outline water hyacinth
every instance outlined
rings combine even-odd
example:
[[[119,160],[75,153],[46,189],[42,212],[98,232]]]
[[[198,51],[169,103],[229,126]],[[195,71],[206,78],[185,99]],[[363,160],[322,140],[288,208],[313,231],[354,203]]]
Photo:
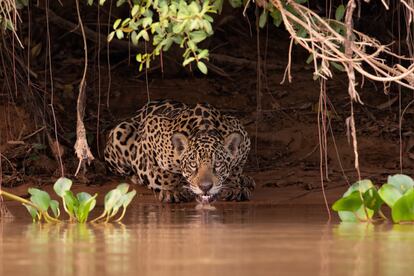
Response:
[[[72,184],[72,180],[61,176],[55,183],[53,187],[56,194],[61,198],[63,207],[65,212],[69,218],[69,222],[80,223],[84,223],[88,221],[89,215],[96,205],[96,198],[99,194],[91,195],[85,192],[80,192],[75,196],[71,190]],[[20,202],[26,207],[34,222],[62,222],[59,218],[61,213],[59,206],[59,202],[51,199],[50,195],[46,192],[36,188],[29,188],[30,200],[25,199],[7,192],[0,190],[0,195],[4,196],[10,199]],[[128,192],[129,188],[129,184],[124,183],[119,185],[114,189],[107,193],[105,197],[105,204],[103,213],[97,218],[92,220],[92,222],[108,222],[113,221],[118,222],[122,220],[128,206],[132,201],[136,194],[135,190]],[[122,206],[122,214],[115,220],[115,217]]]
[[[343,197],[335,202],[332,207],[333,211],[337,211],[342,221],[372,221],[374,215],[377,214],[383,219],[387,219],[381,211],[381,207],[385,203],[391,210],[392,221],[395,223],[408,222],[414,222],[414,180],[409,176],[401,174],[397,174],[388,177],[387,182],[378,189],[370,180],[362,180],[355,183],[344,193]]]

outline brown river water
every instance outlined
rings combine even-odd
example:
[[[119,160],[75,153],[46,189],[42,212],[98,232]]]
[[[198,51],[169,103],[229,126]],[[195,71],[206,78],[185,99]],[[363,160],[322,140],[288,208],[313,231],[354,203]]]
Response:
[[[55,225],[33,224],[21,206],[11,206],[16,219],[10,222],[0,222],[0,275],[204,275],[410,275],[414,275],[414,225],[399,225],[341,224],[336,220],[329,223],[323,206],[314,205],[296,206],[235,204],[217,205],[216,211],[196,210],[193,205],[177,205],[142,204],[131,206],[124,224],[61,224]]]

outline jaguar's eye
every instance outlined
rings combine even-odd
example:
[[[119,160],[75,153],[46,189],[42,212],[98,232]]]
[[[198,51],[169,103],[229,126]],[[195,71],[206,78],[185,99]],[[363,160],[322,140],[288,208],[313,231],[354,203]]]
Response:
[[[191,167],[194,171],[196,169],[197,165],[198,164],[194,161],[190,161],[189,163],[190,169]]]

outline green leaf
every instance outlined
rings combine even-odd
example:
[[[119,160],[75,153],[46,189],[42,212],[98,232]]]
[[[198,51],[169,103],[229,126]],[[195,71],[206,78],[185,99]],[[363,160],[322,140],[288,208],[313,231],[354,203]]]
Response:
[[[360,222],[358,221],[363,220],[365,221],[373,217],[374,211],[373,211],[369,209],[365,209],[364,211],[364,207],[361,204],[361,206],[356,212],[344,211],[339,211],[338,214],[341,220],[341,221],[348,222]],[[367,216],[368,213],[368,218]],[[365,211],[366,210],[366,214]]]
[[[204,19],[211,23],[215,22],[214,21],[213,17],[209,16],[208,14],[204,14]]]
[[[133,44],[133,45],[137,46],[138,44],[139,38],[136,32],[134,30],[131,34],[131,40]]]
[[[113,31],[108,35],[107,40],[109,43],[113,38],[115,34],[115,32]]]
[[[116,7],[120,7],[122,5],[127,1],[125,0],[118,0],[116,3]]]
[[[207,74],[208,72],[207,66],[205,65],[206,64],[200,61],[198,61],[197,64],[198,69],[204,74]]]
[[[299,4],[303,4],[308,2],[308,0],[295,0],[295,2]]]
[[[35,221],[37,217],[38,213],[37,209],[29,205],[23,203],[23,204],[26,208],[32,217],[33,221]]]
[[[138,33],[138,38],[142,36],[144,39],[144,40],[149,41],[149,37],[148,32],[144,29],[142,30]]]
[[[50,203],[50,207],[55,218],[58,218],[60,215],[59,202],[55,200],[51,200]]]
[[[306,61],[306,64],[310,64],[312,61],[313,63],[314,57],[312,53],[308,56],[308,57]]]
[[[266,25],[267,20],[268,16],[266,8],[265,10],[264,8],[259,18],[259,27],[262,28]]]
[[[173,36],[172,39],[174,42],[175,43],[179,45],[181,45],[183,42],[183,37],[181,36]]]
[[[197,56],[199,60],[202,59],[208,58],[209,54],[209,51],[206,49],[201,50],[200,52]]]
[[[81,192],[77,194],[76,197],[79,203],[80,204],[84,203],[89,200],[89,199],[93,197],[88,193],[84,192]]]
[[[338,200],[333,204],[332,209],[335,211],[346,211],[355,212],[360,208],[363,203],[361,196],[359,191],[354,191],[349,195]]]
[[[186,22],[179,22],[181,23],[177,23],[173,24],[173,29],[172,27],[173,33],[177,34],[182,33],[186,24]]]
[[[136,55],[136,59],[138,62],[142,62],[142,54],[140,53]]]
[[[189,64],[190,63],[196,59],[194,57],[190,57],[190,58],[185,59],[182,65],[185,66]]]
[[[113,28],[115,31],[120,24],[122,20],[123,19],[119,19],[115,20],[115,21],[113,25]]]
[[[190,33],[190,37],[191,39],[194,43],[198,43],[202,41],[207,37],[207,33],[203,30],[197,30],[199,31],[194,31]]]
[[[97,194],[96,194],[92,197],[90,194],[82,192],[77,194],[77,197],[79,201],[79,206],[76,213],[76,217],[78,221],[78,222],[83,223],[87,221],[90,211],[92,211],[96,204],[96,200]]]
[[[79,204],[78,200],[71,191],[66,191],[63,197],[64,198],[64,202],[66,206],[66,208],[71,216],[75,216],[76,213],[79,206]]]
[[[163,51],[168,51],[171,46],[173,42],[173,39],[170,37],[165,40],[164,41],[165,43],[164,44]]]
[[[70,190],[72,185],[72,181],[69,179],[64,177],[60,177],[55,183],[53,187],[53,188],[57,195],[58,195],[61,197],[63,197],[66,191]]]
[[[357,196],[359,197],[359,200],[361,200],[360,193],[364,194],[367,190],[374,187],[373,183],[369,179],[365,179],[357,182],[350,186],[344,194],[342,199],[344,199],[351,195],[351,197],[344,201],[338,203],[338,206],[335,206],[335,209],[343,209],[346,207],[351,210],[345,211],[338,211],[338,214],[342,221],[349,221],[356,222],[360,220],[366,220],[372,217],[374,213],[372,210],[364,208],[362,201],[361,201],[360,206],[356,211],[351,211],[356,209],[356,202],[358,201]],[[367,218],[366,212],[369,214]]]
[[[144,28],[152,24],[153,21],[151,17],[147,17],[143,19],[142,24],[142,25]]]
[[[398,189],[399,189],[402,194],[403,194],[410,189],[414,187],[414,180],[410,177],[406,175],[400,174],[395,174],[397,175],[390,176],[388,177],[387,182],[387,183],[392,185]]]
[[[330,61],[330,63],[333,67],[339,71],[344,72],[345,70],[345,68],[340,64],[336,62]]]
[[[122,27],[126,27],[129,23],[131,20],[130,18],[127,18],[123,20],[121,26]]]
[[[12,21],[7,19],[6,22],[6,28],[11,31],[14,31],[14,25]]]
[[[197,50],[197,46],[196,45],[192,40],[188,40],[187,45],[189,49],[191,49],[192,52],[195,52]]]
[[[28,190],[29,194],[31,194],[32,195],[30,199],[35,205],[39,207],[41,211],[47,211],[49,207],[51,199],[48,193],[44,191],[35,188],[31,188],[29,189]]]
[[[273,24],[277,27],[279,27],[283,21],[282,15],[281,14],[279,10],[275,10],[271,12],[270,15],[273,19]]]
[[[308,33],[306,29],[301,26],[299,26],[299,28],[297,32],[297,36],[302,38],[306,38],[308,35]]]
[[[135,4],[131,10],[131,16],[133,17],[138,13],[140,6],[137,4]]]
[[[376,212],[379,210],[384,202],[379,195],[378,192],[375,187],[373,187],[369,189],[363,194],[364,203],[366,207]]]
[[[135,197],[136,193],[136,191],[134,190],[130,192],[124,195],[123,195],[121,200],[122,202],[123,208],[125,208],[131,203],[133,198]]]
[[[122,196],[122,194],[119,190],[115,189],[114,189],[107,193],[106,197],[105,195],[104,203],[105,207],[104,207],[106,212],[109,213],[111,211]]]
[[[114,216],[118,213],[119,209],[123,206],[123,196],[126,196],[124,195],[120,195],[122,196],[118,199],[113,206],[112,211],[110,214],[110,216]]]
[[[203,20],[202,23],[203,23],[203,27],[207,34],[211,35],[212,33],[213,35],[213,31],[212,26],[210,22],[206,20]]]
[[[341,21],[343,19],[345,12],[345,6],[343,5],[339,5],[336,10],[335,14],[335,18],[337,21]]]
[[[399,189],[398,189],[394,186],[390,184],[384,184],[379,190],[378,192],[383,201],[391,208],[394,206],[395,202],[397,202],[403,195]]]
[[[122,39],[124,36],[124,35],[123,31],[119,29],[119,31],[118,29],[115,33],[118,39]]]
[[[411,189],[406,192],[399,200],[397,200],[392,208],[392,218],[395,224],[404,221],[414,221],[414,189],[411,188]]]
[[[120,184],[115,188],[118,190],[123,194],[126,194],[127,193],[129,188],[129,184],[126,183],[122,183]]]
[[[225,1],[222,0],[217,0],[213,2],[214,9],[218,11],[219,14],[221,14],[223,6],[223,2]]]
[[[353,192],[356,191],[360,191],[361,193],[365,193],[366,191],[374,186],[371,180],[367,179],[365,179],[356,182],[348,188],[348,190],[344,193],[343,197],[345,197],[349,195]]]
[[[201,8],[199,4],[195,1],[192,1],[188,7],[189,11],[193,14],[197,14],[199,13]]]

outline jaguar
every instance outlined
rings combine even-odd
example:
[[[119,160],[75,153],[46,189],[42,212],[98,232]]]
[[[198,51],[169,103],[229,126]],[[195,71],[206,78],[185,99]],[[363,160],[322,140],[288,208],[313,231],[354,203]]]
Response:
[[[216,200],[233,200],[238,201],[249,200],[256,184],[252,178],[243,174],[243,168],[247,159],[251,144],[248,134],[239,120],[232,116],[224,114],[217,109],[206,103],[189,106],[183,103],[170,100],[158,100],[149,102],[143,107],[131,118],[121,122],[110,131],[104,151],[104,159],[110,171],[118,175],[129,176],[134,183],[138,183],[156,191],[161,202],[184,202],[194,200],[210,203]]]

